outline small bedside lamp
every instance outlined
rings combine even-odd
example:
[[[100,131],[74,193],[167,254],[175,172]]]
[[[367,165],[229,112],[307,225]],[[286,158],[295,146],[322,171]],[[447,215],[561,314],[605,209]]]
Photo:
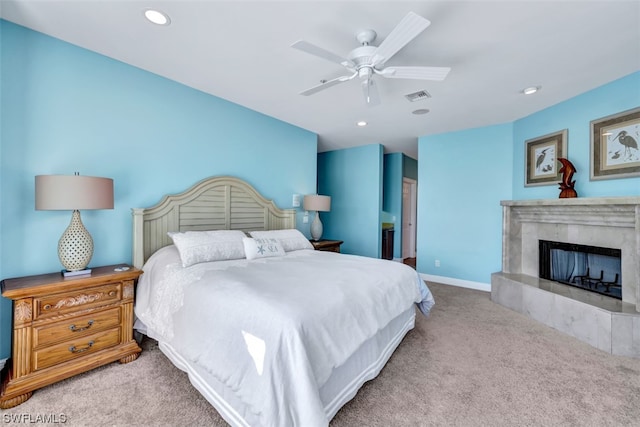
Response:
[[[303,201],[303,209],[309,211],[316,211],[316,215],[310,227],[311,235],[313,240],[316,241],[320,240],[323,230],[323,226],[320,220],[319,213],[321,211],[328,212],[330,209],[331,200],[330,196],[320,195],[305,195]]]
[[[35,177],[35,210],[73,210],[71,223],[62,235],[58,244],[58,256],[66,271],[62,273],[66,276],[85,274],[92,272],[86,269],[93,255],[93,239],[82,223],[80,215],[80,210],[114,209],[114,201],[113,180],[108,178],[81,176],[77,173],[73,175],[40,175]]]

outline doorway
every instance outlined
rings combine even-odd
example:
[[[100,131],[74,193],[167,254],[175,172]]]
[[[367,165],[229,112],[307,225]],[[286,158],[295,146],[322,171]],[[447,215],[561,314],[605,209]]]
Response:
[[[402,218],[402,259],[412,258],[416,258],[416,229],[417,207],[417,181],[406,177],[403,180]]]

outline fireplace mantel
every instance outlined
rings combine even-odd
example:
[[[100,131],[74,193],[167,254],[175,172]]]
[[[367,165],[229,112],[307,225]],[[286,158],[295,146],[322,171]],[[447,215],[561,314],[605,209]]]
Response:
[[[502,201],[503,215],[503,248],[502,271],[492,274],[491,297],[493,301],[577,338],[609,353],[640,358],[640,261],[640,197],[603,197],[566,199]],[[621,249],[622,301],[571,286],[538,278],[539,256],[539,240]]]
[[[533,222],[588,225],[594,225],[612,227],[635,228],[637,232],[639,217],[640,197],[605,197],[601,198],[544,199],[512,201],[500,201],[504,211],[516,216],[516,220],[522,222]]]
[[[503,213],[503,246],[502,273],[522,274],[538,277],[538,240],[546,240],[612,248],[622,250],[622,301],[634,305],[640,312],[640,197],[604,197],[598,198],[548,199],[509,201],[502,201]]]

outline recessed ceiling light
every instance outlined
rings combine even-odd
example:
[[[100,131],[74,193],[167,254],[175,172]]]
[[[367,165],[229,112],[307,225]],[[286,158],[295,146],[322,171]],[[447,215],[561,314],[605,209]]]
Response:
[[[165,26],[170,24],[170,19],[168,15],[163,12],[157,10],[151,9],[147,9],[144,13],[145,17],[151,22],[158,25],[163,25]]]
[[[540,86],[533,86],[523,89],[522,92],[526,95],[530,95],[536,93],[539,89],[540,91]]]
[[[421,115],[429,113],[431,111],[428,109],[419,109],[412,111],[412,114],[417,115]]]
[[[368,123],[365,121],[359,121],[355,124],[357,124],[357,126],[362,127],[366,126]]]

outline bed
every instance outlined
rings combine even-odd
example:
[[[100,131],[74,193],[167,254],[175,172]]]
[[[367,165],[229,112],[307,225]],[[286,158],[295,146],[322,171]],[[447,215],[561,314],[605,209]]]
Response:
[[[434,302],[432,295],[415,270],[398,262],[315,250],[295,226],[295,211],[280,209],[245,182],[233,177],[213,177],[201,181],[183,193],[165,196],[159,204],[150,208],[133,210],[133,265],[144,269],[136,290],[136,330],[158,341],[161,350],[175,366],[187,373],[192,384],[216,409],[227,422],[234,426],[326,426],[342,406],[351,399],[365,382],[376,377],[409,330],[414,327],[416,315],[427,315]]]

